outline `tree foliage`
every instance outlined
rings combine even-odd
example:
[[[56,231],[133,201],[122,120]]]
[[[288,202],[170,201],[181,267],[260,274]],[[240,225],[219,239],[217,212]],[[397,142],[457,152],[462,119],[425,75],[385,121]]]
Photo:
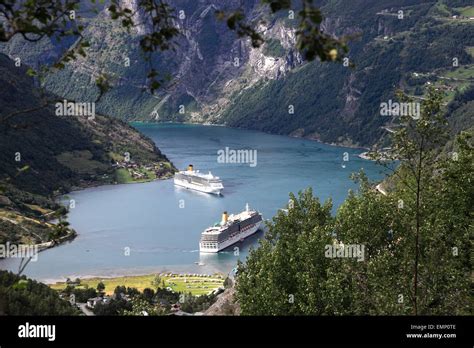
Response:
[[[469,280],[473,271],[469,258],[472,242],[469,237],[472,233],[474,191],[472,183],[474,179],[472,135],[464,133],[457,137],[454,153],[443,152],[445,120],[441,115],[439,94],[432,92],[423,105],[420,119],[402,118],[400,127],[393,137],[390,165],[396,160],[398,165],[392,178],[396,184],[386,195],[376,191],[363,172],[353,176],[359,183],[359,191],[351,192],[334,217],[330,216],[330,204],[321,205],[308,189],[297,197],[290,195],[291,207],[287,214],[280,212],[270,224],[268,233],[256,250],[251,251],[245,264],[240,264],[237,280],[237,298],[244,314],[259,315],[294,315],[298,314],[333,315],[449,315],[470,313]],[[325,248],[343,243],[344,248],[354,245],[364,246],[363,258],[345,257],[326,257]]]
[[[99,11],[101,5],[92,0],[86,5],[78,0],[55,1],[49,0],[16,2],[12,0],[0,0],[0,14],[3,20],[0,24],[0,42],[7,42],[17,35],[21,35],[25,40],[35,42],[47,37],[59,40],[72,37],[77,39],[76,43],[62,55],[53,67],[59,69],[64,68],[64,64],[81,56],[86,56],[89,43],[83,39],[84,26],[84,18]],[[106,7],[111,19],[120,22],[121,26],[129,31],[139,26],[147,28],[140,41],[141,50],[150,59],[152,53],[174,49],[178,43],[178,39],[183,33],[176,21],[176,10],[163,0],[138,0],[136,9],[129,8],[127,3],[117,0],[112,0]],[[296,34],[298,41],[298,48],[304,55],[307,60],[313,60],[318,57],[323,61],[340,61],[347,50],[345,42],[323,32],[320,27],[323,18],[320,9],[314,5],[312,0],[303,0],[300,6],[293,4],[291,0],[262,0],[262,5],[267,6],[271,13],[287,10],[295,12],[299,22]],[[254,47],[259,47],[264,41],[257,28],[260,22],[249,22],[241,8],[227,10],[216,10],[216,18],[226,21],[228,28],[235,31],[239,37],[249,38]],[[151,92],[161,87],[164,81],[149,59],[150,65],[148,82]],[[101,76],[95,80],[99,90],[99,99],[110,87],[110,80],[105,76]]]
[[[0,315],[20,315],[24,316],[35,315],[45,316],[50,315],[75,315],[79,312],[71,306],[68,301],[61,299],[56,291],[51,289],[46,285],[22,276],[20,277],[10,272],[4,271],[0,271]]]

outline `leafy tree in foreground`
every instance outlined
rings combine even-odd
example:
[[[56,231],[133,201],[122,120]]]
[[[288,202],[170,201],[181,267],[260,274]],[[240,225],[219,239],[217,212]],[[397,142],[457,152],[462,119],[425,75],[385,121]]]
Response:
[[[137,296],[132,298],[130,302],[132,307],[129,309],[124,309],[122,315],[129,316],[147,316],[164,315],[165,311],[159,307],[151,304],[146,300]]]
[[[59,298],[57,291],[51,289],[46,285],[22,276],[21,277],[10,272],[0,270],[0,315],[39,315],[43,316],[50,315],[77,315],[78,311],[67,301]]]
[[[242,314],[269,315],[324,314],[323,290],[327,277],[327,271],[330,260],[324,257],[324,246],[332,241],[333,218],[331,216],[332,201],[322,204],[312,194],[312,189],[307,189],[296,197],[291,193],[287,212],[280,211],[273,219],[265,238],[261,240],[259,248],[251,251],[245,264],[239,263],[238,267],[237,288],[237,299],[241,306]]]
[[[300,193],[298,199],[291,197],[288,215],[280,212],[269,226],[270,230],[257,249],[250,253],[245,264],[239,264],[236,288],[243,315],[291,315],[298,314],[393,315],[402,314],[427,315],[470,314],[469,284],[472,271],[469,255],[473,245],[469,238],[472,233],[473,220],[474,178],[472,137],[467,133],[458,137],[456,151],[449,156],[443,151],[445,122],[440,112],[440,98],[433,91],[424,105],[419,119],[401,118],[402,127],[395,135],[390,156],[400,162],[394,174],[395,187],[386,194],[376,191],[363,173],[355,175],[360,185],[359,192],[351,192],[339,209],[335,218],[330,217],[330,205],[321,206],[310,190]],[[328,247],[338,247],[345,252],[354,246],[364,249],[362,255],[344,254],[333,256],[325,254]]]

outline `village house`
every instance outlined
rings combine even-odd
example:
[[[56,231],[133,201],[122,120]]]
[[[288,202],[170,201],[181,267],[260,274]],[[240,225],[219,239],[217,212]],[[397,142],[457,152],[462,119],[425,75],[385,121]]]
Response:
[[[95,306],[99,303],[103,302],[103,298],[101,297],[95,297],[87,300],[87,307],[91,308],[95,308]]]

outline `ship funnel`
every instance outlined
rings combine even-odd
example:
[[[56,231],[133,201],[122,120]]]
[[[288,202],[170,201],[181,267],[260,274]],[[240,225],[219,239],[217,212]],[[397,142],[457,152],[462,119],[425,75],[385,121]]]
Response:
[[[187,170],[189,171],[193,171],[193,165],[191,164],[189,164]]]
[[[247,202],[245,208],[247,213],[248,211],[249,213],[250,208],[249,210],[249,205]]]
[[[228,215],[227,211],[224,211],[222,215],[222,218],[221,225],[225,225],[227,223],[228,219]]]

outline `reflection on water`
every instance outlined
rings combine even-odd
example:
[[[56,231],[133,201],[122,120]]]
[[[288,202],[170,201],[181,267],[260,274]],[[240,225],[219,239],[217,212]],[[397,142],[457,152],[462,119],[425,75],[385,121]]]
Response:
[[[76,200],[76,207],[70,211],[68,220],[79,235],[74,241],[40,253],[38,262],[30,263],[24,272],[29,276],[43,280],[90,275],[111,276],[129,274],[143,274],[160,271],[210,273],[217,271],[227,273],[234,268],[238,259],[245,260],[250,247],[256,247],[263,232],[259,233],[236,245],[240,252],[235,256],[233,246],[218,254],[202,254],[198,253],[200,233],[206,228],[221,220],[221,212],[238,213],[244,209],[246,203],[260,211],[265,219],[271,219],[280,208],[287,204],[289,192],[297,192],[308,187],[323,201],[331,196],[335,208],[345,199],[348,190],[356,187],[349,178],[350,173],[359,171],[363,166],[369,178],[376,179],[382,177],[376,164],[357,158],[358,150],[328,146],[311,141],[223,127],[166,124],[162,125],[144,125],[137,128],[154,140],[159,147],[180,170],[192,163],[195,168],[204,172],[210,171],[222,179],[225,188],[222,196],[211,195],[173,186],[173,180],[159,181],[141,184],[113,185],[92,188],[68,194],[68,199]],[[258,151],[257,167],[242,164],[217,163],[217,152],[227,146],[234,149],[250,149]],[[0,268],[14,270],[18,269],[18,259],[0,260]],[[345,162],[345,168],[341,167],[344,152],[349,153],[349,161]]]

